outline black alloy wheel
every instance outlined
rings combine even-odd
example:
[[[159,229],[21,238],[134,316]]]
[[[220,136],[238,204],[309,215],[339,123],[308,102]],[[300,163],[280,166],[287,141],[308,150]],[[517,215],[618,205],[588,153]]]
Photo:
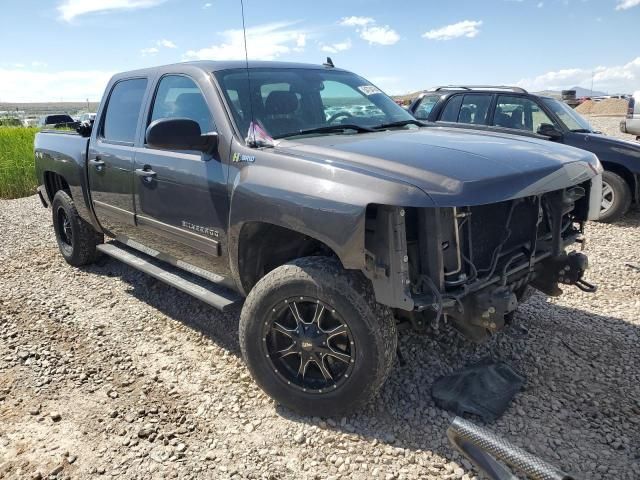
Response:
[[[349,376],[353,369],[356,356],[356,345],[348,327],[334,308],[313,297],[292,297],[285,300],[272,308],[271,315],[265,323],[264,343],[265,357],[269,359],[273,369],[287,384],[299,388],[304,392],[322,393],[330,389],[337,389]]]

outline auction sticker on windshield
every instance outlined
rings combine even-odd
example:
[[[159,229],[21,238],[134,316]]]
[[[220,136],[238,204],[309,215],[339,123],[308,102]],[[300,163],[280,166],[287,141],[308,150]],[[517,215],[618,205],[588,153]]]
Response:
[[[366,86],[362,86],[358,87],[359,90],[366,95],[369,96],[369,95],[378,94],[382,93],[377,87],[369,85],[364,85]]]

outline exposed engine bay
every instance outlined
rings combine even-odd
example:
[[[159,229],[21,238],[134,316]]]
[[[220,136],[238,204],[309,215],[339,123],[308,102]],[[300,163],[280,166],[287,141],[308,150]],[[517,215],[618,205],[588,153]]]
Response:
[[[525,300],[531,287],[555,297],[563,293],[559,285],[574,285],[587,292],[595,292],[595,287],[582,279],[588,264],[586,255],[576,251],[565,252],[565,248],[575,243],[584,244],[583,227],[588,216],[591,181],[564,189],[494,204],[455,208],[413,208],[399,209],[381,206],[369,208],[367,214],[367,262],[374,286],[382,273],[396,279],[401,291],[388,291],[389,301],[396,301],[397,317],[409,321],[417,331],[430,325],[437,327],[441,321],[449,321],[470,340],[480,341],[503,328],[520,302]],[[387,257],[379,255],[381,240],[394,247]],[[390,242],[380,238],[387,236]]]

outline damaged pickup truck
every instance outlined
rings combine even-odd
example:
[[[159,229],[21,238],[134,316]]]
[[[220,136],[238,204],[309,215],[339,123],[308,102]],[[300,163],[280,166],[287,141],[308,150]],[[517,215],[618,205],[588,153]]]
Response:
[[[560,285],[574,285],[588,292],[595,289],[582,279],[588,262],[584,254],[564,249],[583,241],[584,222],[597,217],[600,208],[602,166],[592,153],[537,139],[459,129],[426,128],[365,79],[327,64],[320,66],[266,62],[193,62],[123,73],[111,79],[92,128],[80,128],[79,134],[40,132],[34,144],[42,204],[50,206],[59,250],[70,265],[85,265],[105,253],[222,310],[246,298],[239,320],[240,350],[254,379],[275,400],[303,414],[327,416],[353,411],[375,395],[392,369],[396,355],[397,326],[404,323],[420,331],[445,320],[474,342],[500,330],[532,286],[552,296],[561,294]]]

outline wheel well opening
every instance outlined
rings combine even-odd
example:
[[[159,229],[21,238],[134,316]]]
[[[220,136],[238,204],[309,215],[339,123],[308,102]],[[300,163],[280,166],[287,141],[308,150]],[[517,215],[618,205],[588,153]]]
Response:
[[[71,197],[71,192],[68,184],[64,178],[60,175],[54,172],[45,172],[44,176],[44,180],[45,186],[49,199],[52,201],[56,193],[61,190],[64,191]]]
[[[624,179],[627,184],[628,184],[632,194],[632,200],[637,203],[640,200],[637,196],[636,180],[634,174],[626,168],[618,164],[605,161],[601,162],[605,170],[615,173]]]
[[[258,281],[265,275],[276,268],[294,259],[309,256],[326,256],[338,258],[336,254],[327,245],[320,241],[299,232],[275,225],[261,222],[248,222],[242,228],[239,239],[239,249],[238,253],[240,278],[244,291],[249,292]]]

